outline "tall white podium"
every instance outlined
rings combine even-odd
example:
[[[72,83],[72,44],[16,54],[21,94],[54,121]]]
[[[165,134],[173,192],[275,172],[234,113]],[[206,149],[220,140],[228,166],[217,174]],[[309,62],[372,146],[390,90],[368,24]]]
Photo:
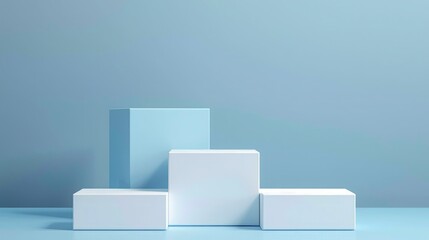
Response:
[[[171,150],[169,156],[169,193],[170,197],[169,206],[169,225],[259,225],[259,152],[252,150]]]

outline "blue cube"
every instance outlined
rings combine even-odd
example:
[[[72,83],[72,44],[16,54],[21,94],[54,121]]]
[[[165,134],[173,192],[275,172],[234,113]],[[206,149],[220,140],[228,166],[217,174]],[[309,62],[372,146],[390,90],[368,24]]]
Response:
[[[210,109],[200,108],[131,108],[129,109],[116,109],[110,110],[109,155],[110,159],[109,182],[111,188],[168,188],[168,154],[171,149],[210,149]]]

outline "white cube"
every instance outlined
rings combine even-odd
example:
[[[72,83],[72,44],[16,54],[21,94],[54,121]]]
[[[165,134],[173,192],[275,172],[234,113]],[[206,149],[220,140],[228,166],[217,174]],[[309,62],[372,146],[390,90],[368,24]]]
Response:
[[[77,230],[91,229],[96,230],[108,229],[113,230],[124,230],[128,229],[141,230],[165,230],[168,226],[168,194],[166,190],[161,190],[113,189],[82,189],[73,195],[73,228]]]
[[[169,195],[170,199],[169,204],[169,225],[259,225],[259,152],[252,150],[172,150],[169,154]]]
[[[263,230],[311,230],[316,229],[347,230],[351,230],[355,229],[355,194],[345,189],[260,189],[260,225]]]

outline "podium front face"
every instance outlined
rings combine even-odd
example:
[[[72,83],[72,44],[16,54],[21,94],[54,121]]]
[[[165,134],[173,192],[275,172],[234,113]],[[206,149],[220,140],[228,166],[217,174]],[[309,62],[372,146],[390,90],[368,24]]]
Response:
[[[135,189],[82,189],[73,195],[73,228],[76,230],[166,230],[168,226],[168,193],[166,189],[149,190]]]
[[[355,217],[356,205],[355,194],[346,189],[260,189],[260,225],[263,230],[354,230],[356,223]]]
[[[259,225],[259,152],[252,150],[172,150],[169,154],[169,225]]]

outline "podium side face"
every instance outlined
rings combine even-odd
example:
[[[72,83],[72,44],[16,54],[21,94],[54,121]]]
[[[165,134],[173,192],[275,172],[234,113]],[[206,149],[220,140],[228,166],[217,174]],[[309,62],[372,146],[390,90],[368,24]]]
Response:
[[[184,151],[170,151],[169,158],[169,225],[259,225],[259,152],[248,150],[238,151],[206,150]]]

